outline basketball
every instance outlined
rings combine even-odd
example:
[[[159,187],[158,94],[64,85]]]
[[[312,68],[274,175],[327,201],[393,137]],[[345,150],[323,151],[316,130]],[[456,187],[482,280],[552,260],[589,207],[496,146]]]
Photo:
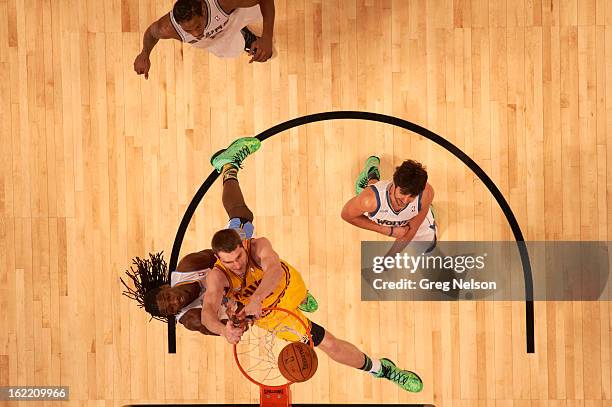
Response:
[[[303,382],[311,378],[316,372],[318,365],[318,361],[316,353],[309,345],[301,342],[292,342],[284,347],[281,351],[278,358],[278,367],[282,375],[288,380],[294,382]]]

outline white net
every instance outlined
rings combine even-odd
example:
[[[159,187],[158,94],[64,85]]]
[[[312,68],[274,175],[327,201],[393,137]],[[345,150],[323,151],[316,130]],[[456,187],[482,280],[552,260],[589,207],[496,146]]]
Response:
[[[278,357],[282,349],[288,344],[295,341],[308,342],[308,336],[304,334],[304,326],[295,316],[275,309],[273,322],[268,318],[264,328],[256,324],[250,326],[236,346],[236,356],[241,367],[252,379],[266,386],[276,386],[285,384],[289,381],[283,377],[278,368]]]

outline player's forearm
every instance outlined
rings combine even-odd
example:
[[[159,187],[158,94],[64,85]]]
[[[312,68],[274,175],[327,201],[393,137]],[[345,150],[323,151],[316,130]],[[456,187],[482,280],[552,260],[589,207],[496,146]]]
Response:
[[[202,310],[201,319],[202,325],[206,328],[213,333],[218,335],[222,335],[225,326],[217,317],[213,311],[204,307]]]
[[[348,222],[360,228],[373,231],[384,235],[389,236],[391,231],[391,227],[387,226],[380,225],[372,221],[364,215],[360,215],[362,216],[351,218],[343,218]]]
[[[210,336],[219,336],[221,335],[212,331],[202,324],[199,329],[199,332],[205,335]]]
[[[422,224],[426,217],[429,210],[425,209],[420,212],[412,219],[409,222],[410,229],[408,231],[404,236],[400,236],[397,240],[402,240],[408,242],[412,241]]]
[[[141,52],[150,55],[150,54],[152,50],[159,40],[159,39],[153,36],[151,27],[153,26],[149,26],[145,32],[143,36],[143,47]]]
[[[261,0],[259,4],[263,18],[263,30],[262,37],[271,38],[273,37],[274,26],[275,14],[275,9],[274,0]]]
[[[265,273],[260,284],[253,294],[251,299],[261,302],[270,295],[273,291],[278,285],[283,273],[282,269],[279,262],[279,264],[271,267],[264,267]]]

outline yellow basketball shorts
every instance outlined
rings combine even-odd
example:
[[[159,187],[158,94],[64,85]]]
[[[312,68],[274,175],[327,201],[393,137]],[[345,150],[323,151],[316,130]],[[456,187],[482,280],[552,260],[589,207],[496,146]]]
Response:
[[[308,338],[304,325],[310,329],[310,322],[298,307],[306,297],[307,293],[307,288],[299,272],[285,263],[288,267],[289,273],[289,281],[284,291],[270,301],[267,298],[263,305],[265,307],[274,307],[286,309],[296,315],[304,324],[300,323],[294,316],[283,311],[275,310],[263,314],[262,318],[258,319],[255,323],[257,326],[272,333],[279,338],[288,341],[301,341],[305,342]]]

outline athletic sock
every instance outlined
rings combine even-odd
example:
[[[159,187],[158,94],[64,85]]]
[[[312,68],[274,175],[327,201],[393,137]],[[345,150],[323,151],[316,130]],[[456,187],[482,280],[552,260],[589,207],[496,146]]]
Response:
[[[372,359],[364,353],[364,365],[358,369],[365,371],[369,373],[375,374],[379,373],[379,372],[381,368],[381,363],[379,359]]]
[[[364,353],[364,358],[365,358],[363,366],[358,369],[360,370],[369,371],[372,367],[372,360],[365,354]]]
[[[237,180],[237,176],[238,170],[235,165],[234,165],[230,163],[224,165],[222,170],[223,182],[224,183],[227,181],[232,179]]]
[[[372,366],[370,370],[368,372],[372,374],[377,374],[380,372],[381,368],[381,364],[380,359],[373,359],[372,362]]]

